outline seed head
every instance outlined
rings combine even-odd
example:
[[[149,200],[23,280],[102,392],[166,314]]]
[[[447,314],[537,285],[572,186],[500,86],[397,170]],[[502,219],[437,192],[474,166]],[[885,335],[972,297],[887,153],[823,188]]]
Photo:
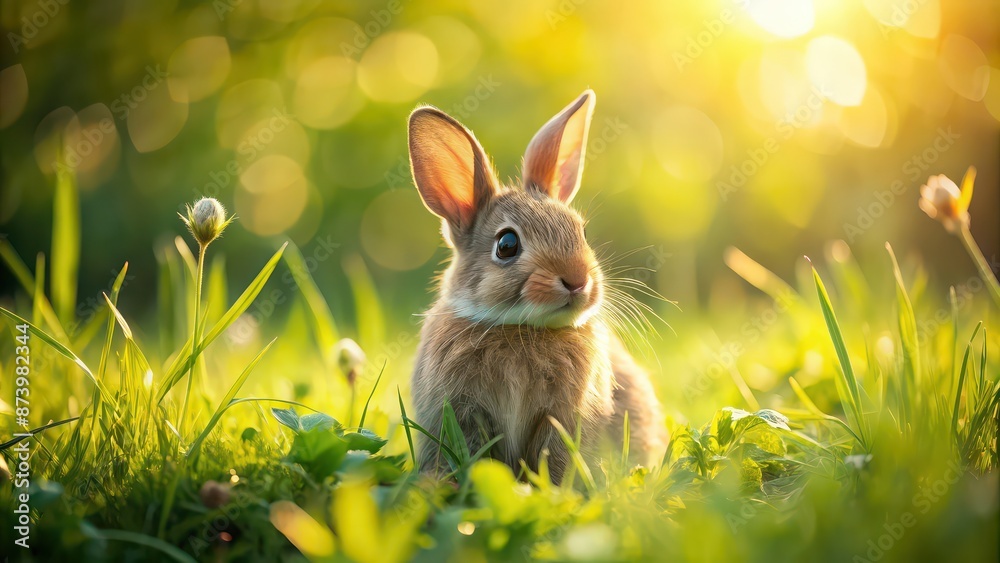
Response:
[[[179,215],[200,246],[206,246],[220,236],[226,227],[232,222],[233,218],[227,219],[225,209],[219,201],[213,198],[201,198],[193,206],[187,205],[187,216]]]
[[[230,499],[230,485],[211,480],[204,483],[199,492],[200,499],[203,505],[210,509],[218,508],[228,503]]]
[[[346,377],[349,383],[353,385],[357,378],[363,371],[364,365],[367,361],[366,354],[354,340],[347,338],[343,338],[334,346],[334,356],[336,359],[339,367]]]

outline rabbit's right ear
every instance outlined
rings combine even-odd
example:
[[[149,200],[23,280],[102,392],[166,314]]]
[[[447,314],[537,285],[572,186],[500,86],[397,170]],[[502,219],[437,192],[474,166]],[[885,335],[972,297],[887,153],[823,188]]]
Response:
[[[415,184],[426,207],[433,213],[447,221],[450,232],[460,234],[467,231],[473,223],[476,212],[484,202],[498,192],[498,181],[485,153],[473,134],[457,121],[438,109],[429,106],[416,109],[409,118],[409,148],[411,168]]]

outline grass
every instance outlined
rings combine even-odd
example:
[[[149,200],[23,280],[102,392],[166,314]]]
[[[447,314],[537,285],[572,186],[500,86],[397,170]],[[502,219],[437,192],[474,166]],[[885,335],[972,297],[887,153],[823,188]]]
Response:
[[[27,325],[31,349],[31,558],[39,560],[304,560],[324,561],[483,560],[862,560],[997,560],[997,440],[1000,391],[993,308],[965,304],[928,286],[921,270],[902,270],[892,251],[866,275],[842,245],[816,266],[804,264],[796,283],[785,282],[737,250],[727,253],[728,266],[768,294],[757,331],[735,331],[743,352],[724,366],[731,377],[703,379],[718,362],[698,354],[706,331],[740,325],[753,311],[690,314],[674,322],[678,336],[660,346],[664,372],[654,374],[668,414],[671,443],[657,468],[627,466],[628,443],[593,467],[577,454],[578,436],[558,428],[573,456],[562,486],[551,485],[544,461],[537,473],[512,470],[468,448],[456,425],[445,422],[443,436],[430,436],[406,411],[411,348],[366,372],[353,385],[339,375],[330,349],[348,325],[337,322],[294,245],[280,247],[241,294],[227,305],[224,261],[210,262],[201,338],[193,337],[196,270],[184,240],[158,250],[157,319],[133,327],[117,303],[128,268],[123,265],[101,312],[86,320],[72,318],[79,233],[62,226],[54,238],[52,274],[60,276],[50,298],[43,290],[44,258],[31,271],[8,243],[0,239],[0,258],[24,289],[4,315],[10,344],[0,347],[3,373],[12,373],[15,327]],[[378,349],[401,321],[388,313],[360,257],[344,261],[358,320],[353,332],[368,351]],[[246,313],[285,267],[295,275],[288,319],[271,316],[250,323]],[[448,479],[434,480],[411,471],[415,439],[435,440],[453,469]],[[16,470],[13,407],[4,402],[1,448],[7,467]],[[4,547],[13,545],[13,512],[2,511],[0,533]],[[14,506],[15,491],[9,481],[0,486],[2,506]],[[188,408],[182,378],[195,368]],[[358,414],[354,394],[368,397]],[[59,213],[74,214],[69,199]],[[211,248],[224,253],[224,239]]]

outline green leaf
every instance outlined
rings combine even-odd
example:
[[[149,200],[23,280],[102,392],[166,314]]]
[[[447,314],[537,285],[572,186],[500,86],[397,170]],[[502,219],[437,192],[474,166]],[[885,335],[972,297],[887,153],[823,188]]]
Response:
[[[296,432],[303,430],[297,414],[293,408],[285,409],[274,407],[271,410],[272,414],[276,420],[280,423]]]
[[[358,432],[345,433],[343,437],[347,442],[350,450],[363,450],[373,454],[378,452],[386,445],[387,441],[369,430],[361,428]]]
[[[316,429],[338,429],[342,426],[337,420],[324,413],[312,413],[299,418],[299,424],[302,431],[308,431]]]
[[[320,481],[338,471],[348,451],[348,442],[327,429],[318,429],[297,433],[289,453],[286,457],[286,461],[300,464],[313,478]]]
[[[754,415],[764,421],[771,427],[786,430],[790,430],[787,424],[789,420],[786,416],[772,409],[762,409],[757,411]]]
[[[501,524],[509,524],[518,520],[521,516],[524,497],[513,493],[516,481],[510,468],[502,462],[491,460],[483,460],[473,465],[470,471],[470,478],[479,496],[492,513],[497,522]]]

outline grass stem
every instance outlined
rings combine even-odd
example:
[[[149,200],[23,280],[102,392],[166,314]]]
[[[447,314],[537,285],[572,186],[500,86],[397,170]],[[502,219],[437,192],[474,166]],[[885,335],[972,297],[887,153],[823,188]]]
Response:
[[[991,296],[998,307],[1000,307],[1000,283],[973,237],[967,224],[962,226],[959,237],[976,266],[985,283],[990,290]]]
[[[204,264],[204,259],[208,244],[200,244],[198,257],[196,279],[193,330],[193,341],[196,348],[201,341],[200,328],[200,319],[201,299]],[[192,361],[189,373],[183,402],[180,416],[178,420],[178,430],[183,434],[184,424],[186,417],[193,385],[195,373],[195,362]]]

